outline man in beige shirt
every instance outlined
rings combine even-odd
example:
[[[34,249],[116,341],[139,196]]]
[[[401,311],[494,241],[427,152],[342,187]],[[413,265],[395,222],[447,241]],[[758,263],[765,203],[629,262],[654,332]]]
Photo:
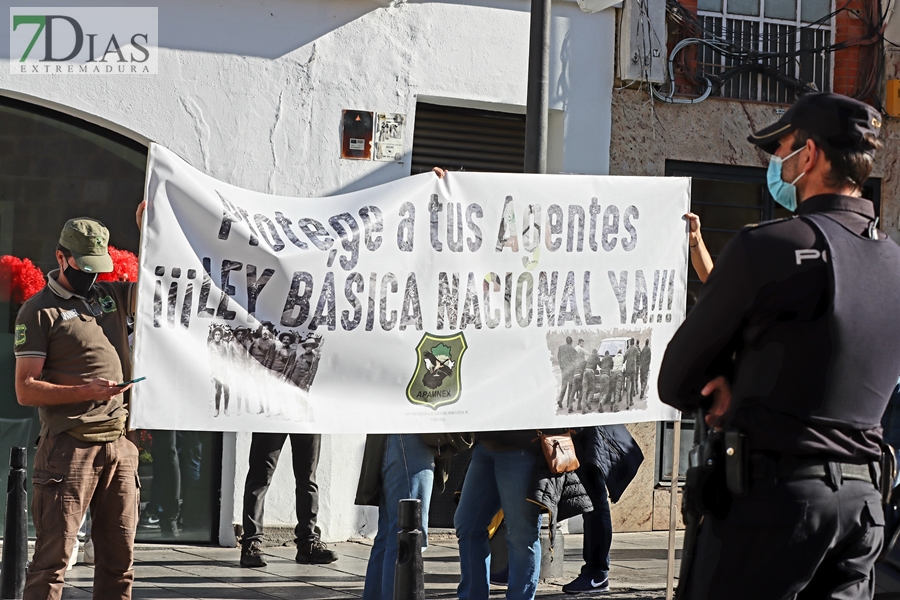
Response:
[[[80,523],[89,506],[93,517],[92,535],[96,560],[93,598],[106,600],[130,598],[133,579],[133,548],[139,510],[138,449],[125,435],[128,412],[124,393],[132,386],[120,384],[130,378],[131,363],[126,324],[134,312],[135,284],[127,282],[96,282],[97,274],[114,270],[107,248],[110,233],[101,222],[88,218],[70,219],[63,228],[55,255],[60,268],[48,275],[47,286],[22,306],[15,327],[16,393],[20,405],[39,407],[41,434],[34,465],[32,515],[37,537],[33,559],[28,571],[24,598],[30,600],[61,599],[66,567],[72,553]]]

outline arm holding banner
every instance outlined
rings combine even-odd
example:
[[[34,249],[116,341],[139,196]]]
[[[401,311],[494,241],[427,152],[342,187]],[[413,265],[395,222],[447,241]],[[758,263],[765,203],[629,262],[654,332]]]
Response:
[[[701,225],[699,216],[691,212],[687,212],[684,217],[688,220],[689,230],[689,250],[691,263],[697,273],[700,280],[705,284],[713,267],[713,262],[710,254],[704,243],[700,229]]]
[[[136,221],[139,232],[142,228],[143,216],[147,206],[147,201],[143,200],[138,204],[136,211]]]
[[[147,205],[147,200],[142,200],[138,205],[136,209],[136,222],[140,236],[142,229],[143,218]],[[132,295],[130,311],[132,316],[136,314],[137,310],[137,292],[136,289]]]
[[[756,295],[752,282],[750,262],[740,234],[725,249],[714,272],[702,290],[697,304],[669,343],[662,362],[658,384],[661,401],[688,413],[700,406],[708,408],[712,400],[702,392],[710,382],[718,377],[730,378],[732,369],[730,348]]]

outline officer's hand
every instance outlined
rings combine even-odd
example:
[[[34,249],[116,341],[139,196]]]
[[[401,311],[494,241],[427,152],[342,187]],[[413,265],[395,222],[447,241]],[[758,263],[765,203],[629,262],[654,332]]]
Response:
[[[101,378],[97,378],[82,386],[86,395],[86,399],[100,401],[108,401],[131,388],[133,383],[126,386],[118,387],[117,382]]]
[[[729,381],[723,376],[719,376],[707,383],[701,391],[701,395],[707,397],[712,395],[712,404],[708,413],[705,418],[707,425],[720,430],[720,424],[722,419],[730,407],[732,396]]]

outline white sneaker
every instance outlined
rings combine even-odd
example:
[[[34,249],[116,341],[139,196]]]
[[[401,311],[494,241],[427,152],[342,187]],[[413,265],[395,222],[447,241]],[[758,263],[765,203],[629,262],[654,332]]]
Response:
[[[84,554],[83,563],[87,565],[94,565],[95,562],[94,557],[94,547],[92,539],[89,539],[84,546]]]
[[[80,543],[76,536],[75,542],[72,553],[69,560],[66,570],[68,571],[72,569],[78,561],[77,562]]]

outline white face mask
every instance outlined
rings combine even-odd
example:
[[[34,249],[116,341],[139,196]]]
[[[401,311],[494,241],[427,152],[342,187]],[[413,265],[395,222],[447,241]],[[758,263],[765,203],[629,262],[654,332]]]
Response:
[[[794,184],[806,173],[802,173],[789,183],[783,181],[782,176],[783,163],[797,154],[806,147],[805,146],[800,148],[783,158],[773,155],[770,158],[767,173],[767,186],[775,201],[791,212],[795,212],[797,205],[797,190]]]

